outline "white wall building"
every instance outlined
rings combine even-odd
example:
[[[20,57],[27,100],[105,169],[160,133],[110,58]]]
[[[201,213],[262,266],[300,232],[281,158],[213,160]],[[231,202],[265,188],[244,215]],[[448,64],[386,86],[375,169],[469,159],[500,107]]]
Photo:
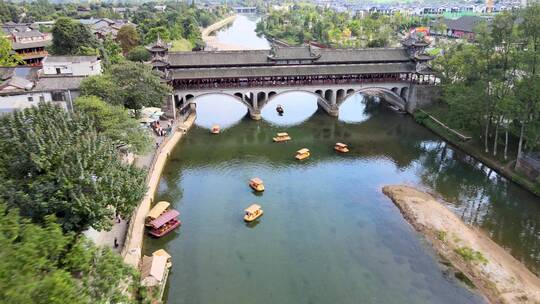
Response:
[[[102,71],[100,60],[98,60],[96,56],[48,56],[42,61],[43,67],[43,75],[83,76],[99,75]]]

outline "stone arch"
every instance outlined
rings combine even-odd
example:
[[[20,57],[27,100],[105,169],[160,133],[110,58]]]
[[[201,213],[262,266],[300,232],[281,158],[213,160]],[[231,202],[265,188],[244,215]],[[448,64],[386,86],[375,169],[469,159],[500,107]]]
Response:
[[[235,96],[242,100],[243,102],[245,99],[244,94],[240,92],[236,92],[235,94],[234,92],[234,96]]]
[[[320,96],[322,98],[324,98],[323,94],[323,90],[316,90],[315,93],[316,94]]]
[[[355,93],[355,90],[353,89],[348,89],[346,92],[346,96],[347,96],[351,95]]]
[[[267,96],[268,98],[269,99],[275,95],[278,94],[274,91],[270,91]]]
[[[185,101],[186,103],[191,101],[195,96],[192,94],[187,94],[185,97]]]
[[[339,101],[343,99],[346,95],[346,93],[344,89],[338,89],[336,93],[336,101]]]
[[[335,92],[331,89],[327,89],[324,94],[324,98],[327,102],[331,103],[333,98],[333,93]]]
[[[408,87],[403,87],[401,90],[401,91],[399,95],[402,99],[406,101],[408,97]]]
[[[261,91],[257,93],[257,109],[259,109],[263,107],[266,102],[267,98],[267,93],[263,91]]]
[[[387,102],[396,106],[402,109],[405,109],[406,102],[405,99],[391,89],[380,87],[366,87],[368,88],[363,88],[356,90],[352,94],[348,94],[341,100],[337,101],[338,107],[346,100],[351,96],[358,93],[365,94],[370,96],[383,97]]]
[[[393,92],[399,95],[399,89],[400,88],[394,87],[390,90]]]

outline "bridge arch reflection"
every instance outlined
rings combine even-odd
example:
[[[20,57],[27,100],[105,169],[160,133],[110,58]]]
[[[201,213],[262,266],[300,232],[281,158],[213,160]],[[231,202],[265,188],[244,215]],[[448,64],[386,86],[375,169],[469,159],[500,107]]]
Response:
[[[198,126],[210,129],[212,125],[217,124],[224,128],[230,127],[241,121],[249,111],[249,104],[239,96],[223,93],[206,93],[191,98],[187,101],[196,105],[197,117],[195,122]]]
[[[261,111],[261,115],[263,119],[275,125],[284,126],[289,126],[298,124],[303,122],[310,118],[318,110],[320,97],[319,95],[313,92],[305,90],[288,90],[278,93],[272,94],[268,94],[269,97],[262,106]],[[282,115],[277,114],[276,107],[281,104],[285,109],[285,113]]]

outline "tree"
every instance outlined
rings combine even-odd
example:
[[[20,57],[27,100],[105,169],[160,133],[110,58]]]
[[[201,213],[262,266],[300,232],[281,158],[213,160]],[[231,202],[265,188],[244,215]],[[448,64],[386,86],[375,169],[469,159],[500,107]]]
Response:
[[[103,42],[102,45],[101,52],[102,56],[101,56],[104,62],[106,67],[113,64],[117,64],[123,61],[125,59],[124,58],[121,53],[121,48],[119,44],[114,41],[109,37],[106,37]]]
[[[15,66],[19,64],[22,64],[23,62],[22,58],[18,55],[12,53],[12,49],[11,42],[5,38],[4,37],[0,37],[0,66],[7,67]]]
[[[131,61],[138,62],[146,62],[150,60],[151,58],[151,54],[146,48],[141,46],[138,46],[134,48],[127,54],[127,59]]]
[[[75,101],[75,107],[76,111],[92,118],[94,121],[97,131],[108,137],[117,145],[128,145],[133,152],[141,154],[147,151],[150,146],[151,139],[147,131],[141,129],[138,121],[131,117],[127,111],[123,106],[117,106],[106,103],[98,97],[94,96],[80,96]]]
[[[106,73],[101,75],[97,75],[85,78],[81,83],[80,89],[81,95],[86,96],[96,96],[110,104],[115,105],[123,105],[123,93],[113,78],[109,73]]]
[[[20,217],[17,209],[9,209],[5,203],[0,203],[0,268],[3,272],[0,276],[0,297],[5,304],[29,303],[44,304],[80,303],[84,304],[97,303],[134,303],[117,287],[122,285],[134,289],[135,270],[123,263],[120,257],[107,248],[98,248],[83,237],[77,236],[71,233],[63,234],[60,225],[55,222],[55,218],[50,216],[46,218],[43,226],[38,226]]]
[[[117,34],[117,38],[116,39],[120,45],[125,55],[129,52],[138,45],[139,45],[140,39],[139,35],[134,26],[130,25],[123,25],[119,30]]]
[[[19,208],[22,215],[30,218],[37,222],[44,222],[46,215],[54,214],[65,231],[81,231],[89,227],[99,229],[108,229],[116,212],[128,218],[146,191],[144,172],[140,169],[122,164],[112,141],[96,131],[95,127],[90,118],[80,113],[70,114],[59,107],[48,103],[44,103],[0,118],[0,187],[1,198],[12,208]]]
[[[169,41],[170,39],[170,34],[167,28],[163,26],[161,26],[157,27],[151,28],[149,32],[144,36],[145,40],[146,43],[149,44],[154,42],[157,40],[158,36],[164,41]]]
[[[52,31],[53,37],[51,51],[56,55],[77,55],[90,53],[97,48],[98,44],[95,38],[86,26],[69,18],[61,17],[56,20],[55,25]]]

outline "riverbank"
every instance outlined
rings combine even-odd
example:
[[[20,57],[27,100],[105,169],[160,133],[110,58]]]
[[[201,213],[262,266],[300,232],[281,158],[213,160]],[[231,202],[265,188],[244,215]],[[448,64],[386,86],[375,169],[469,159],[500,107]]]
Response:
[[[125,244],[121,253],[125,263],[138,268],[141,257],[146,215],[149,211],[154,198],[163,169],[171,152],[186,133],[192,126],[196,118],[196,114],[191,114],[177,129],[168,141],[164,143],[160,146],[155,158],[153,165],[150,165],[147,182],[148,189],[143,199],[139,205],[131,219],[125,239]]]
[[[450,266],[460,271],[455,275],[459,277],[459,272],[465,275],[491,303],[540,303],[540,279],[502,248],[479,231],[468,226],[457,216],[438,201],[431,195],[408,186],[385,186],[382,190],[397,206],[406,220],[418,231],[423,234],[442,258],[448,261]]]
[[[503,164],[496,160],[486,156],[480,148],[471,141],[464,141],[453,133],[445,129],[426,115],[432,113],[421,111],[417,111],[414,115],[415,120],[448,142],[453,146],[469,155],[488,166],[499,174],[526,189],[540,198],[540,186],[524,177],[524,176],[513,170],[513,165],[515,161],[510,161],[506,164]]]
[[[237,45],[229,44],[222,43],[218,41],[216,36],[212,34],[218,30],[235,21],[238,15],[232,15],[213,24],[201,30],[201,34],[202,38],[206,45],[205,49],[212,50],[235,50],[242,49],[242,47]]]

